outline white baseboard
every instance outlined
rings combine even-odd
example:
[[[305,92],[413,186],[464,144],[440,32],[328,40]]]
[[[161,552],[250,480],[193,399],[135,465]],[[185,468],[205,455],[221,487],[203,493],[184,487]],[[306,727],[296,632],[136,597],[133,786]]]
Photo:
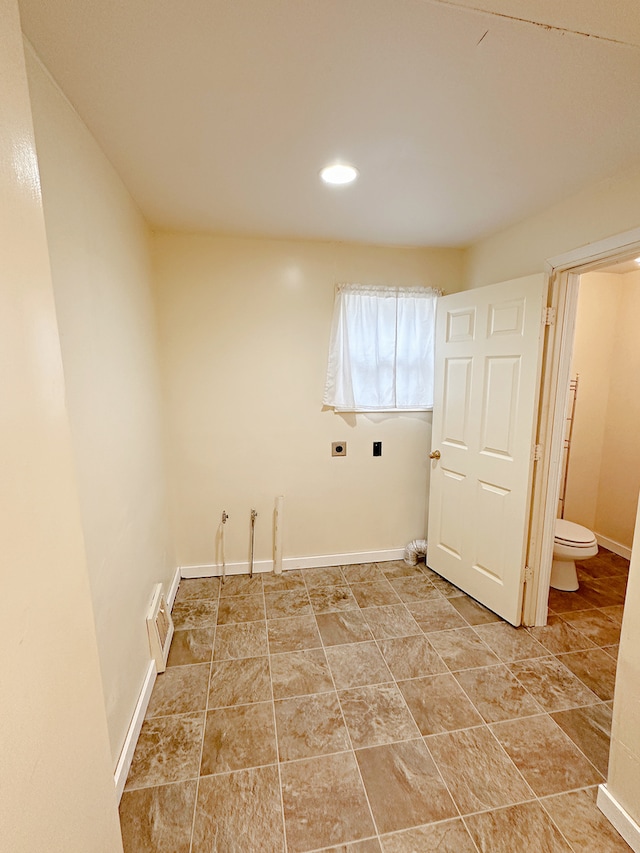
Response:
[[[181,572],[179,566],[175,571],[172,581],[167,591],[166,601],[169,608],[171,611],[173,607],[179,584],[181,577]]]
[[[631,549],[596,532],[595,534],[598,544],[618,555],[630,560],[631,558]]]
[[[155,661],[150,661],[144,678],[142,687],[117,764],[114,774],[114,780],[116,789],[117,801],[121,799],[137,742],[147,709],[157,674]]]
[[[608,790],[606,784],[601,784],[598,789],[597,806],[635,853],[640,853],[640,826],[615,799]]]
[[[404,547],[400,548],[375,551],[355,552],[339,554],[283,558],[283,570],[302,569],[375,562],[381,562],[402,559],[404,555]],[[193,578],[219,576],[222,574],[222,565],[206,564],[204,565],[183,566],[180,568],[181,578]],[[249,573],[249,561],[226,564],[226,574],[231,575]],[[254,561],[254,572],[271,572],[273,568],[273,560]]]

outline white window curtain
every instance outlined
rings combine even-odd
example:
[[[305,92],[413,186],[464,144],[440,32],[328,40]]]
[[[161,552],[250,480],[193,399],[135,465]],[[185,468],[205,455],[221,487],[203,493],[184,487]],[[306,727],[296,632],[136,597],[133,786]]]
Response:
[[[325,391],[323,403],[338,410],[359,411],[428,410],[433,408],[435,306],[439,291],[427,288],[402,288],[344,284],[336,288]]]

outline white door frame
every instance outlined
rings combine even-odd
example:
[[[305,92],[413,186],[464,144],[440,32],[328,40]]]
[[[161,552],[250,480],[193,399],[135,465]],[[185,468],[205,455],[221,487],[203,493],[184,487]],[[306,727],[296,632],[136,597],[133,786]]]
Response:
[[[547,260],[546,267],[550,282],[548,304],[555,312],[555,322],[551,327],[544,347],[537,444],[541,445],[541,455],[534,474],[530,529],[526,564],[531,570],[528,574],[523,603],[523,625],[545,625],[547,620],[548,598],[561,472],[560,462],[563,444],[565,411],[573,347],[580,275],[640,253],[640,227],[609,238],[589,244],[562,255]]]

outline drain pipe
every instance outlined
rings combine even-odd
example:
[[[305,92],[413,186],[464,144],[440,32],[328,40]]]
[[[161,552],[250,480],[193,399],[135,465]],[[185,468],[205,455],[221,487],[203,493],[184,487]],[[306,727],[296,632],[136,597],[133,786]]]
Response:
[[[426,564],[427,540],[423,539],[415,539],[406,546],[404,553],[404,561],[407,565],[414,566],[417,564],[420,557],[424,557]]]

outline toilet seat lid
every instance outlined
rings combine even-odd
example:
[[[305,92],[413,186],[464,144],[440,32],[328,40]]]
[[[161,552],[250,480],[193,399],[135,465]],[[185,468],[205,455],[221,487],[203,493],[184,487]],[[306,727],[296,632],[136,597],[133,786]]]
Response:
[[[593,532],[586,528],[576,523],[563,519],[556,519],[555,532],[555,541],[566,544],[575,544],[581,546],[591,545],[596,542]]]

